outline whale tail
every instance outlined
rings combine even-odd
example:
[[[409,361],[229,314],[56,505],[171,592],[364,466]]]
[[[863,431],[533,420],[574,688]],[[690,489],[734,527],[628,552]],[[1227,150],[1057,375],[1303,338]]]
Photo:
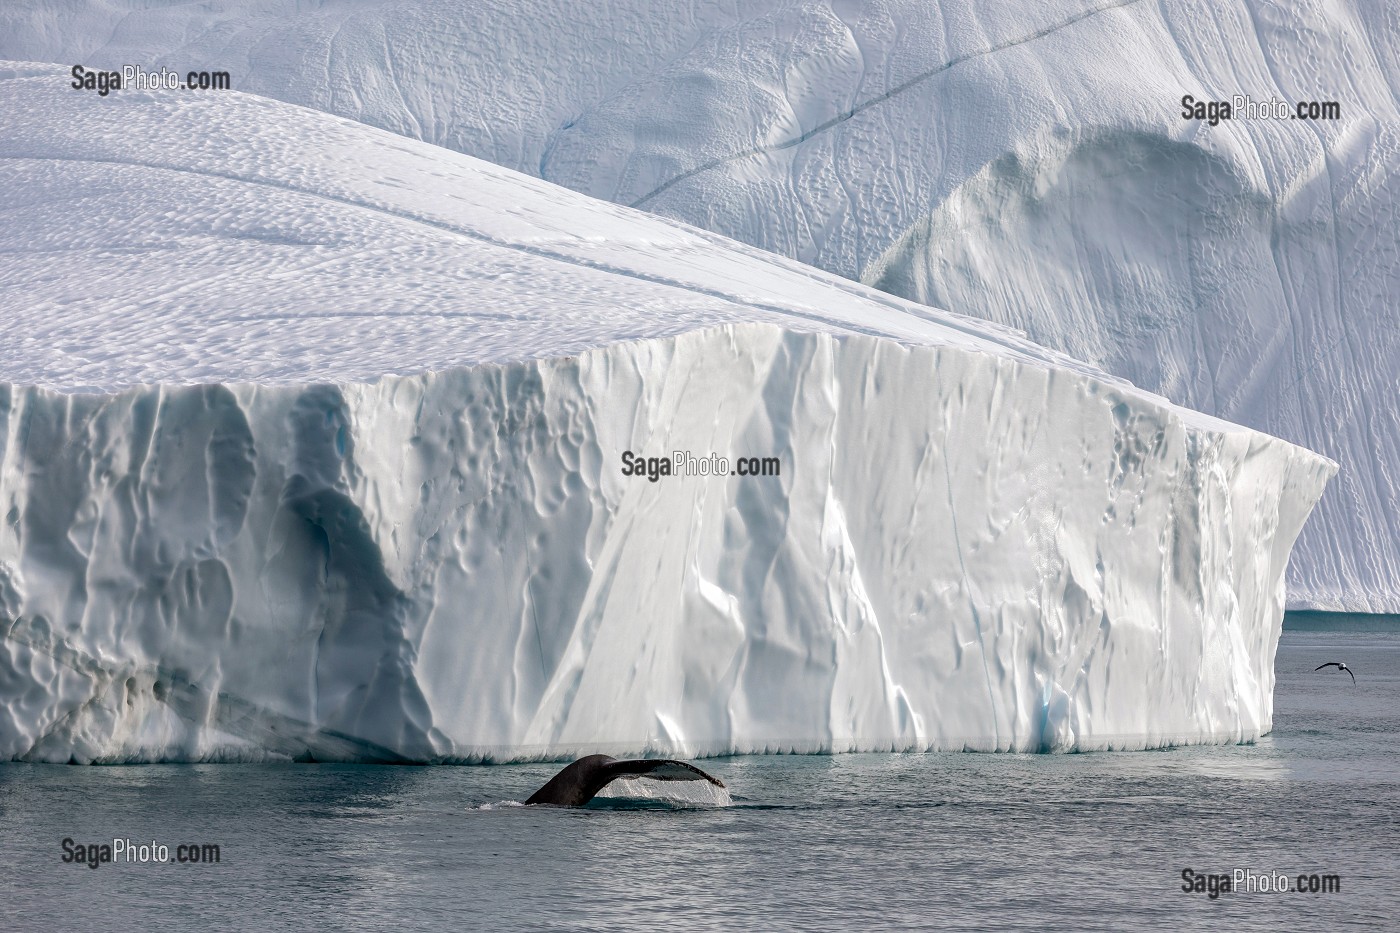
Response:
[[[630,760],[616,760],[607,766],[614,772],[614,778],[625,777],[641,777],[654,780],[669,781],[694,781],[703,780],[721,788],[726,787],[721,780],[688,763],[670,759],[634,759]]]
[[[526,801],[527,805],[583,806],[612,781],[622,778],[640,778],[664,781],[706,781],[720,788],[725,786],[721,780],[688,763],[670,759],[638,759],[620,760],[604,755],[591,755],[577,760],[564,768]]]

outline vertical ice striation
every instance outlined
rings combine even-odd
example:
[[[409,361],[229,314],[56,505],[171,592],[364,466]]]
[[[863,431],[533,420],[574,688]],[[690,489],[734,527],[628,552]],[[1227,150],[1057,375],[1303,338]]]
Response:
[[[143,760],[278,756],[391,760],[499,760],[605,748],[698,754],[789,749],[1096,749],[1252,739],[1271,728],[1273,670],[1288,550],[1332,469],[1316,455],[1256,433],[1202,420],[1090,378],[953,347],[906,347],[881,338],[792,333],[766,324],[735,324],[557,358],[339,385],[142,387],[107,396],[12,388],[3,395],[2,641],[0,755],[43,760]],[[780,477],[623,476],[622,451],[669,457],[676,450],[779,457]]]

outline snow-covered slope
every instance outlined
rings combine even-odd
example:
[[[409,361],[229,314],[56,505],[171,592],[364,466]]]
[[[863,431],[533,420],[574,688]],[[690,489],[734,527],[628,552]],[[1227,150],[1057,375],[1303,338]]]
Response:
[[[1387,0],[1307,3],[1101,0],[674,3],[664,9],[636,0],[574,5],[552,0],[499,4],[218,0],[165,7],[51,0],[0,11],[0,56],[93,65],[229,69],[238,88],[315,107],[485,158],[609,200],[641,206],[935,305],[1002,322],[1173,399],[1321,451],[1341,462],[1343,471],[1302,538],[1291,569],[1291,595],[1299,606],[1400,611],[1400,223],[1398,219],[1400,16]],[[1338,100],[1342,120],[1202,123],[1181,119],[1181,96],[1222,101],[1242,92],[1258,100]]]
[[[54,66],[0,65],[0,448],[0,754],[50,761],[279,756],[460,761],[650,748],[695,753],[786,748],[1102,748],[1248,739],[1268,730],[1288,550],[1333,468],[1310,451],[1179,408],[987,324],[932,310],[696,229],[578,195],[499,167],[334,117],[238,93],[74,93]],[[777,459],[778,476],[625,476],[625,452],[665,458],[674,452]]]

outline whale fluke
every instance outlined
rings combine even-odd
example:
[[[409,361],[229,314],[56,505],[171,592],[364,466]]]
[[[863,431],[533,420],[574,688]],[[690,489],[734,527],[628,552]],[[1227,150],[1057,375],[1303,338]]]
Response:
[[[525,805],[583,806],[607,785],[618,778],[635,777],[666,781],[693,781],[704,780],[721,788],[725,786],[722,781],[688,763],[670,759],[641,759],[619,760],[606,755],[589,755],[569,764],[527,800]]]

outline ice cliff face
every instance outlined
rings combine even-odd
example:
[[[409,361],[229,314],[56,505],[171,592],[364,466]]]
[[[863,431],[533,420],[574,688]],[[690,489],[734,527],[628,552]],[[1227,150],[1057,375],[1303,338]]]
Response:
[[[1169,409],[1090,380],[951,347],[904,347],[878,338],[796,334],[768,325],[729,325],[672,338],[615,345],[573,358],[474,368],[353,385],[148,387],[105,396],[15,388],[4,391],[3,649],[0,754],[44,760],[113,760],[277,755],[398,760],[488,759],[641,748],[697,754],[759,750],[1128,748],[1253,738],[1270,729],[1275,648],[1288,548],[1329,473],[1320,460],[1258,433],[1194,429]],[[779,457],[781,477],[629,477],[618,467],[622,450],[667,457],[674,450]]]
[[[1091,749],[1250,739],[1268,730],[1288,552],[1334,466],[1306,449],[1178,407],[1000,329],[901,300],[688,227],[593,200],[451,152],[287,105],[238,94],[130,93],[103,100],[69,90],[61,68],[0,65],[0,211],[0,367],[0,756],[59,761],[293,757],[429,761],[561,756],[585,750],[682,752],[896,748]],[[624,476],[624,452],[667,458],[673,451],[778,459],[778,476]]]
[[[1400,25],[1393,4],[1374,0],[1283,5],[1265,2],[993,2],[905,0],[669,4],[664,15],[636,0],[584,5],[538,0],[511,5],[384,3],[221,2],[132,11],[104,3],[55,1],[0,12],[0,56],[71,63],[230,69],[235,87],[335,113],[491,160],[601,198],[642,207],[927,303],[1024,329],[1033,338],[1169,398],[1328,454],[1344,469],[1302,537],[1291,567],[1290,597],[1300,606],[1400,612],[1400,331],[1394,310],[1400,294],[1400,110]],[[1181,97],[1339,102],[1341,121],[1230,121],[1213,127],[1181,118]]]

